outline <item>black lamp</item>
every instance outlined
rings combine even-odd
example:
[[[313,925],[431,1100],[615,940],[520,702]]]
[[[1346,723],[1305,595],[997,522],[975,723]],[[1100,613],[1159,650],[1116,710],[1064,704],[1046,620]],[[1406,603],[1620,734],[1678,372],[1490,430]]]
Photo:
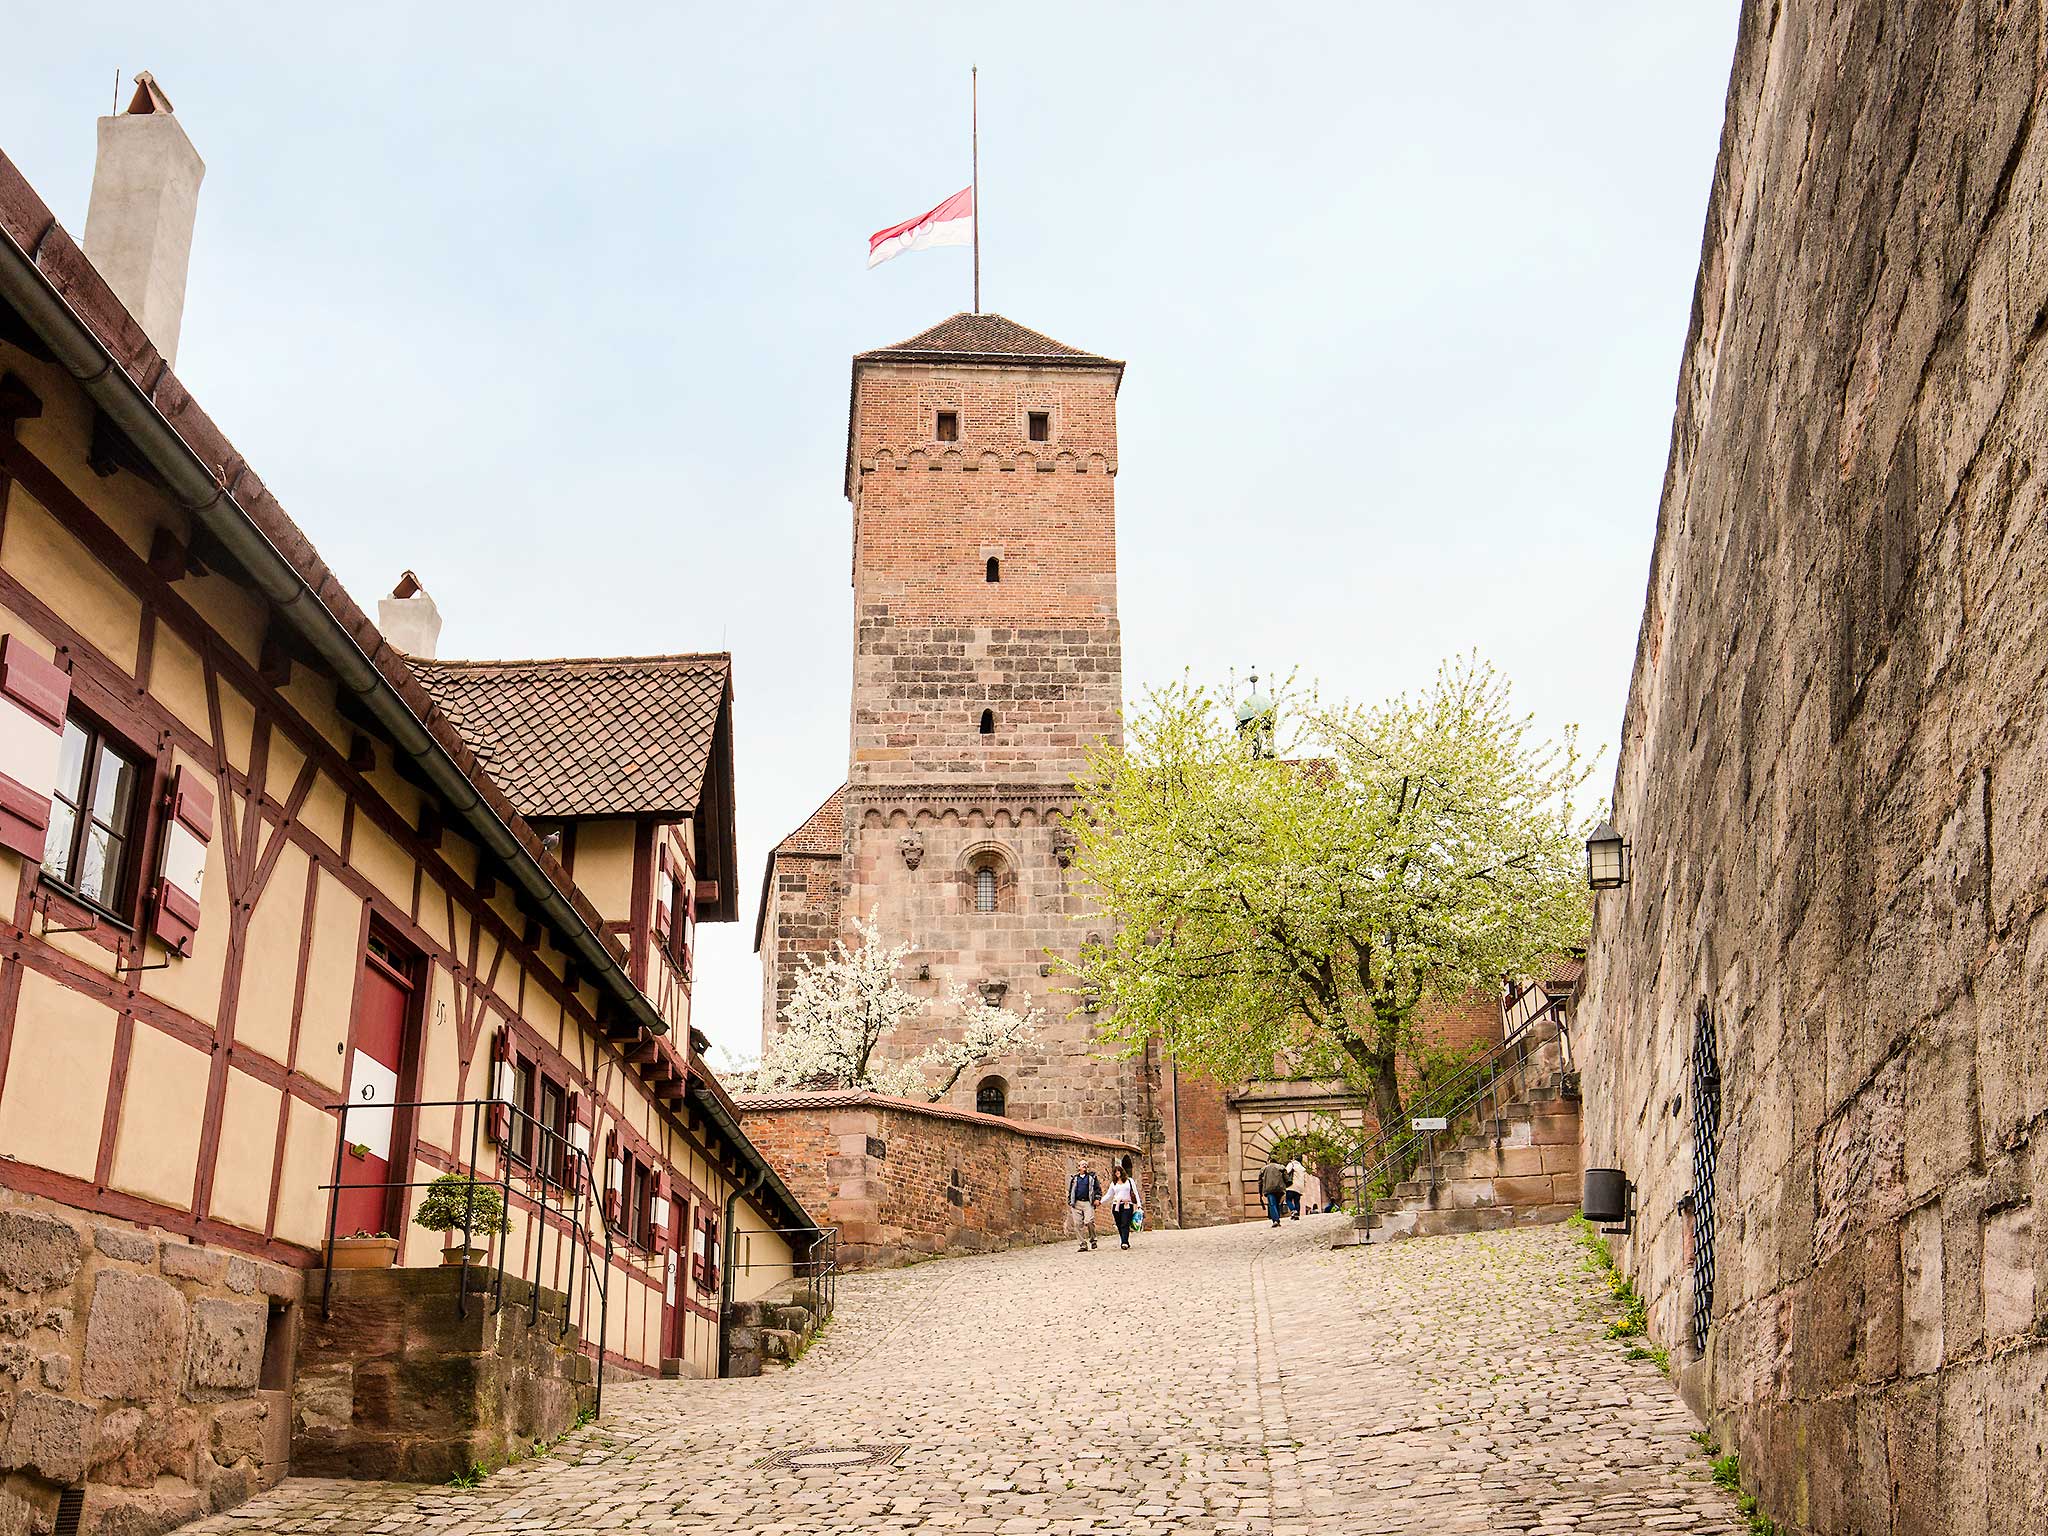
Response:
[[[1586,840],[1588,885],[1595,891],[1618,888],[1626,884],[1629,877],[1629,845],[1610,821],[1603,821]]]

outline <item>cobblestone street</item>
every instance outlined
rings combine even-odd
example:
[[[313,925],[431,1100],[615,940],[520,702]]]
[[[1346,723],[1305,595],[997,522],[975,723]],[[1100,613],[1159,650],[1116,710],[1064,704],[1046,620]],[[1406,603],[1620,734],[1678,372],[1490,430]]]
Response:
[[[1045,1247],[850,1278],[836,1320],[797,1368],[756,1381],[614,1384],[602,1423],[470,1490],[296,1480],[194,1530],[359,1533],[669,1530],[780,1533],[948,1531],[1034,1533],[1627,1531],[1735,1532],[1744,1528],[1689,1435],[1696,1426],[1657,1371],[1601,1336],[1604,1291],[1581,1267],[1567,1231],[1554,1227],[1330,1252],[1337,1217],[1269,1229],[1265,1224],[1142,1236],[1132,1252]],[[755,1465],[775,1453],[867,1447],[901,1453],[885,1465]]]

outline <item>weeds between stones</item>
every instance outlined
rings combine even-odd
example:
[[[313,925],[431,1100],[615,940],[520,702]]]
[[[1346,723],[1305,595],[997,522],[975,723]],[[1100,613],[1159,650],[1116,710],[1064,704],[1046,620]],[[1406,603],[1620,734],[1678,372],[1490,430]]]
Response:
[[[594,1421],[597,1416],[593,1408],[585,1407],[571,1425],[551,1440],[535,1440],[525,1449],[512,1451],[501,1459],[495,1458],[472,1464],[467,1470],[458,1472],[450,1478],[447,1486],[458,1489],[474,1489],[497,1471],[522,1461],[546,1454],[570,1435]]]

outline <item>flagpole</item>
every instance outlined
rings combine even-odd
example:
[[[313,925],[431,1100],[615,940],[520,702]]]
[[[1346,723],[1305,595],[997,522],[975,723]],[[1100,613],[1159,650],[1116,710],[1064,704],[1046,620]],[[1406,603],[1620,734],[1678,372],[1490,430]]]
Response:
[[[978,186],[978,66],[971,66],[971,156],[972,170],[971,193],[973,224],[973,310],[980,313],[980,202]]]

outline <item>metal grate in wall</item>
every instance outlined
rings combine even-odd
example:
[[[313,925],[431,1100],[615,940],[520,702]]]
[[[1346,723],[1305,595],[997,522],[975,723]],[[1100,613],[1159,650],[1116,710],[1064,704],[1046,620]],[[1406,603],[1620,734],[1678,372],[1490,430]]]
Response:
[[[1718,1066],[1716,1033],[1711,1010],[1703,999],[1697,1011],[1691,1065],[1694,1149],[1693,1154],[1694,1184],[1690,1208],[1693,1226],[1691,1338],[1695,1349],[1704,1352],[1711,1320],[1715,1277],[1714,1223],[1715,1217],[1715,1186],[1721,1101],[1721,1080]]]
[[[84,1495],[84,1490],[79,1487],[70,1487],[60,1492],[54,1531],[54,1536],[76,1536],[80,1528]]]

